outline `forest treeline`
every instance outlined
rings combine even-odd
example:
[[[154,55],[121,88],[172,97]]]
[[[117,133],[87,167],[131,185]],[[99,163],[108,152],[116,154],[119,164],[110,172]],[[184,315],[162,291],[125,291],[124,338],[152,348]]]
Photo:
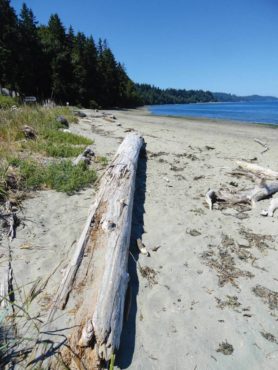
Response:
[[[79,104],[86,107],[130,107],[144,104],[139,96],[134,84],[128,76],[123,65],[117,61],[106,41],[99,40],[96,44],[92,36],[88,37],[82,32],[75,33],[71,26],[67,31],[57,14],[51,15],[47,25],[38,25],[32,10],[24,3],[18,17],[8,0],[0,0],[0,85],[17,92],[22,96],[35,96],[41,100],[51,98],[59,103]]]
[[[82,32],[75,33],[72,27],[66,29],[57,14],[51,15],[47,25],[38,25],[32,10],[24,3],[18,16],[8,0],[0,0],[0,86],[10,89],[19,93],[21,97],[28,96],[36,96],[38,100],[52,99],[57,103],[64,103],[68,102],[72,105],[79,105],[90,108],[106,107],[133,107],[141,105],[181,103],[211,102],[217,100],[211,92],[199,90],[162,89],[146,84],[135,84],[128,76],[123,65],[117,61],[106,41],[100,39],[96,43],[92,36],[88,37]]]
[[[213,102],[217,101],[216,99],[210,91],[196,90],[174,89],[170,88],[166,89],[161,89],[157,87],[146,84],[136,84],[136,88],[138,93],[143,100],[145,105],[164,104],[182,104],[204,102]]]

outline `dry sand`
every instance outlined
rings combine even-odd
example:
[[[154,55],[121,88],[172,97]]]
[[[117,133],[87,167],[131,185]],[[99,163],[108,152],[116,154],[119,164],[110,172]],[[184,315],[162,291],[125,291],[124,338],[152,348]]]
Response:
[[[259,202],[256,208],[244,207],[209,210],[204,201],[204,195],[209,188],[217,189],[227,187],[233,190],[255,186],[250,180],[230,175],[236,160],[252,160],[261,165],[277,170],[277,148],[278,130],[274,128],[236,123],[191,120],[152,116],[144,109],[121,111],[109,111],[118,118],[115,122],[107,121],[94,111],[85,110],[88,116],[75,125],[71,125],[71,130],[95,139],[95,153],[111,158],[128,130],[136,130],[142,134],[146,142],[147,158],[140,158],[134,209],[131,248],[132,256],[129,263],[132,296],[130,313],[124,326],[120,350],[116,357],[116,363],[119,369],[163,369],[213,370],[217,369],[258,370],[277,369],[278,357],[278,329],[277,221],[278,213],[272,218],[260,217],[260,211],[268,206],[269,200]],[[21,217],[23,221],[17,231],[17,237],[11,244],[12,262],[17,299],[25,302],[35,281],[46,284],[42,292],[30,303],[32,315],[40,326],[43,321],[51,300],[54,295],[83,226],[94,196],[94,189],[88,189],[73,196],[47,191],[35,193],[32,197],[24,202]],[[140,236],[150,252],[150,258],[139,254],[134,242]],[[72,302],[61,322],[70,326],[74,312]],[[268,152],[261,154],[262,148],[254,141],[254,137],[267,142],[270,148]],[[0,252],[8,247],[3,236]]]

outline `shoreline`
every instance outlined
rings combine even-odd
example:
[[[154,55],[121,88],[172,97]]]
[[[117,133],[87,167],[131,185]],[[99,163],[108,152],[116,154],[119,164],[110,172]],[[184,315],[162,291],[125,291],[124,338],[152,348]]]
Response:
[[[165,117],[183,119],[189,121],[194,121],[211,123],[218,123],[225,124],[223,123],[231,124],[246,125],[261,126],[265,127],[274,128],[274,129],[278,128],[278,123],[272,123],[256,122],[252,121],[236,120],[221,118],[215,118],[191,116],[175,115],[171,114],[167,115],[159,114],[152,113],[149,108],[151,106],[145,106],[141,108],[134,108],[137,109],[145,109],[151,116],[160,117]]]

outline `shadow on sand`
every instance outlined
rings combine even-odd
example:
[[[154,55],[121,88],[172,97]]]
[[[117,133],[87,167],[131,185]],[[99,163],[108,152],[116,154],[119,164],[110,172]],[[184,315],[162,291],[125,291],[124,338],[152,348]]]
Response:
[[[147,163],[146,148],[144,147],[141,151],[137,169],[134,202],[132,219],[132,223],[130,247],[130,251],[133,256],[129,255],[129,262],[128,269],[130,277],[130,291],[131,301],[129,313],[127,320],[124,323],[121,338],[121,342],[119,350],[116,356],[116,364],[121,369],[125,369],[131,364],[135,346],[136,325],[137,303],[137,296],[139,288],[139,284],[137,270],[137,265],[134,259],[138,261],[138,250],[136,244],[136,239],[141,238],[144,231],[144,215],[145,211],[144,209],[146,186],[146,177]]]

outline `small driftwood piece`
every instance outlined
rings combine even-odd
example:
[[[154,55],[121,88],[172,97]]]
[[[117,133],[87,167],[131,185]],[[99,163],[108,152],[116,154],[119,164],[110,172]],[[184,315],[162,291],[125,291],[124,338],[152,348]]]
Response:
[[[212,190],[210,190],[206,193],[205,198],[205,199],[208,205],[210,210],[214,209],[213,208],[213,204],[215,203],[217,197],[216,195],[216,191]]]
[[[262,217],[263,216],[273,217],[275,211],[278,207],[278,198],[275,198],[271,200],[270,203],[268,210],[263,210],[261,213]]]
[[[60,315],[59,309],[64,309],[74,284],[78,285],[83,284],[84,290],[84,297],[82,303],[82,295],[79,290],[79,297],[81,301],[76,317],[76,328],[69,336],[70,346],[79,352],[82,347],[82,363],[89,366],[85,368],[94,368],[94,364],[102,360],[108,361],[119,347],[123,321],[125,298],[129,277],[127,270],[132,214],[136,172],[139,154],[143,144],[143,138],[137,134],[133,133],[127,135],[118,150],[112,162],[102,177],[97,195],[82,233],[78,242],[73,256],[67,268],[45,323],[42,328],[42,333],[38,341],[38,346],[34,351],[32,360],[29,364],[47,363],[51,362],[50,369],[54,360],[45,355],[49,352],[49,341],[46,335],[52,330],[52,324],[55,314]],[[98,269],[97,273],[92,263],[86,264],[98,250],[104,261],[98,260]],[[97,286],[96,290],[91,290],[86,284]],[[71,359],[71,352],[66,357]],[[76,361],[73,355],[72,362]],[[82,258],[86,253],[86,259]]]
[[[260,184],[256,185],[254,189],[246,190],[235,193],[231,193],[227,191],[217,191],[211,190],[206,194],[205,199],[208,204],[210,209],[212,209],[214,203],[218,201],[224,201],[228,202],[232,204],[241,203],[251,203],[253,207],[257,202],[270,196],[278,192],[278,182],[273,182],[268,184],[263,181],[262,180]]]
[[[147,256],[150,256],[150,254],[140,238],[138,238],[137,241],[137,246],[140,252],[141,253]]]
[[[276,171],[274,171],[268,168],[262,167],[258,165],[251,163],[243,161],[236,161],[236,163],[239,167],[256,175],[260,177],[271,179],[278,179],[278,172]]]
[[[264,149],[261,153],[262,154],[269,150],[269,148],[266,143],[265,143],[260,140],[255,138],[254,141],[265,148]]]
[[[88,146],[78,157],[73,160],[73,165],[77,165],[81,162],[83,162],[88,165],[90,164],[92,157],[96,156],[95,155],[94,150],[93,152],[92,146]]]
[[[0,309],[6,309],[6,311],[9,307],[10,301],[11,288],[12,274],[12,270],[11,265],[9,260],[9,256],[7,256],[7,258],[3,262],[0,267]]]

